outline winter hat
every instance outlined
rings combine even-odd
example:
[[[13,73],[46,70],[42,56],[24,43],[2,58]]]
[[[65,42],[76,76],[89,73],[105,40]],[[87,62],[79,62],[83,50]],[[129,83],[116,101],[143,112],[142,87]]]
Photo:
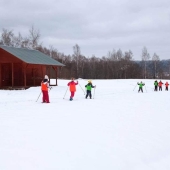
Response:
[[[88,83],[91,83],[91,80],[88,80]]]
[[[49,79],[47,75],[45,75],[44,79]]]

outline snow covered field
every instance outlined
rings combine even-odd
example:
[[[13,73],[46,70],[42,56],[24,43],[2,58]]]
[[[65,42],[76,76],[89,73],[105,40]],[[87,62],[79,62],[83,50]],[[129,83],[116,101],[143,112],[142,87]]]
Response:
[[[69,90],[63,100],[69,80],[58,80],[58,87],[53,87],[50,93],[50,104],[41,104],[41,96],[37,102],[36,101],[40,92],[40,87],[35,87],[25,90],[7,91],[9,90],[0,90],[0,95],[1,99],[0,104],[0,170],[170,170],[170,91],[166,91],[163,85],[163,91],[153,92],[153,86],[154,80],[145,80],[144,93],[138,93],[138,87],[135,88],[137,82],[142,80],[92,80],[93,85],[97,85],[95,92],[94,99],[86,99],[83,91],[87,80],[80,79],[78,87],[73,101],[69,101]],[[94,94],[94,89],[91,93]],[[167,82],[163,80],[163,83]]]

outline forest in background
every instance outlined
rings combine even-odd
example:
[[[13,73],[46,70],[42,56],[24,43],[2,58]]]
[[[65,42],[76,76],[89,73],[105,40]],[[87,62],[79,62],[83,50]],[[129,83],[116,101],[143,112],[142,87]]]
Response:
[[[13,31],[14,30],[3,29],[0,38],[0,45],[12,46],[13,47],[33,49],[38,50],[45,54],[62,63],[66,66],[59,68],[58,73],[58,78],[68,79],[71,77],[87,79],[147,79],[170,79],[170,59],[166,60],[160,60],[160,56],[155,53],[151,55],[145,46],[141,50],[141,60],[139,61],[134,60],[133,52],[131,50],[123,52],[121,49],[108,51],[107,55],[100,58],[94,55],[90,57],[84,56],[86,55],[81,54],[81,48],[77,43],[73,47],[73,54],[67,55],[58,51],[57,49],[52,46],[47,47],[43,46],[40,42],[40,34],[39,30],[37,30],[32,26],[29,30],[27,37],[23,37],[20,32],[16,36]]]

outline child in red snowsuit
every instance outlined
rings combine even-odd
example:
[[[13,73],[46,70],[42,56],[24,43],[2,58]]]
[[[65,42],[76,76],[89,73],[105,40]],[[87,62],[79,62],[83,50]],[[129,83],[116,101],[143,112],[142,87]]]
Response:
[[[42,99],[42,103],[50,103],[49,100],[48,88],[49,88],[48,76],[46,75],[45,75],[44,79],[41,83],[41,88],[43,96]]]
[[[169,85],[167,81],[165,84],[165,91],[168,91],[168,87]]]
[[[70,97],[70,101],[73,100],[74,95],[76,90],[76,85],[78,84],[78,80],[76,84],[74,81],[74,78],[71,78],[71,81],[66,85],[70,86],[70,90],[71,94]]]
[[[159,92],[161,90],[162,92],[162,86],[163,84],[161,80],[158,84],[159,88]]]

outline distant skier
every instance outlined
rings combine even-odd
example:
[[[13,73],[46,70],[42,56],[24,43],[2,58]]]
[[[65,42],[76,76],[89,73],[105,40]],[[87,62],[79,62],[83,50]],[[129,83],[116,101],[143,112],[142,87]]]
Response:
[[[168,87],[169,85],[167,81],[165,84],[165,91],[168,91]]]
[[[87,91],[85,99],[86,97],[86,100],[89,95],[90,99],[92,99],[91,89],[94,88],[96,88],[96,86],[93,86],[91,80],[89,80],[87,85],[85,85],[86,89],[86,93]]]
[[[136,83],[139,85],[139,89],[138,92],[140,92],[140,90],[143,94],[143,86],[146,84],[142,83],[142,80],[140,83]]]
[[[76,82],[74,82],[74,78],[72,76],[71,81],[66,85],[70,86],[70,90],[71,94],[70,97],[70,101],[72,101],[76,90],[76,85],[78,84],[78,80],[76,84]]]
[[[162,85],[165,83],[162,83],[161,79],[158,84],[159,88],[159,91],[162,91]]]
[[[41,83],[41,88],[43,96],[42,99],[42,103],[50,103],[49,100],[48,88],[50,88],[49,85],[49,79],[47,75],[45,75],[44,79]]]
[[[154,83],[155,88],[154,91],[157,91],[158,89],[158,81],[156,79]]]

